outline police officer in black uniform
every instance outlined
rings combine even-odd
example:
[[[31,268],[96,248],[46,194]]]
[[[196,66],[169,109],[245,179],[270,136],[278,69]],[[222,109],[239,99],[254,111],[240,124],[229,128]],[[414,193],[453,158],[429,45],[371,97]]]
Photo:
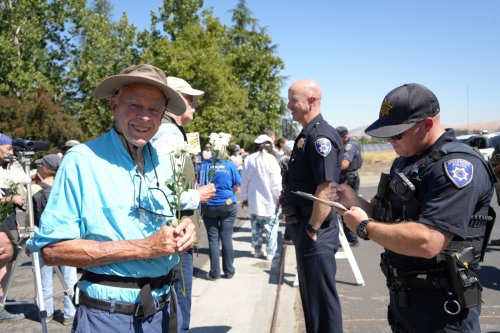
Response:
[[[361,147],[359,143],[350,138],[347,127],[339,126],[336,129],[339,134],[344,145],[344,157],[341,166],[341,170],[339,184],[346,184],[353,188],[356,193],[358,193],[360,185],[360,180],[358,171],[362,165]],[[359,246],[358,238],[355,232],[352,231],[342,222],[345,235],[351,247]]]
[[[450,332],[480,332],[479,317],[481,306],[481,286],[475,271],[483,256],[494,221],[494,212],[490,206],[493,190],[493,175],[487,163],[477,151],[457,141],[453,130],[444,128],[440,123],[439,104],[435,95],[427,88],[418,84],[406,84],[391,91],[384,99],[380,110],[379,119],[366,129],[366,134],[387,139],[399,156],[392,165],[390,173],[382,175],[377,194],[370,203],[356,195],[354,191],[344,185],[332,189],[331,199],[340,201],[351,208],[342,215],[348,227],[365,240],[371,239],[384,247],[381,264],[390,293],[388,319],[393,332],[423,333]]]
[[[297,196],[293,191],[303,191],[326,199],[330,182],[338,182],[343,152],[342,144],[336,130],[327,123],[320,114],[321,92],[319,85],[314,80],[306,79],[293,83],[288,91],[288,108],[292,111],[293,120],[298,122],[304,127],[295,142],[286,176],[285,203],[283,210],[286,220],[291,226],[293,242],[295,246],[299,284],[307,332],[316,332],[335,333],[342,332],[342,320],[340,303],[335,284],[336,264],[334,257],[339,245],[339,232],[336,213],[328,206]]]

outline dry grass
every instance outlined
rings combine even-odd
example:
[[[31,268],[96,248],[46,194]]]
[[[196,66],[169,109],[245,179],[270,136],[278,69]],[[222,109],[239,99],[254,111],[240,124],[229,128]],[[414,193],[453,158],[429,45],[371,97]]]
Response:
[[[370,151],[362,152],[362,155],[363,163],[369,164],[383,162],[392,163],[392,162],[397,156],[397,154],[392,150],[388,151]]]

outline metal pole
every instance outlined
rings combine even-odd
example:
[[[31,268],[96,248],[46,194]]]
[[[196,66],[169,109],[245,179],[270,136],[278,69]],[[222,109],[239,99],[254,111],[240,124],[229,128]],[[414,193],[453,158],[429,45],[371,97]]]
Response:
[[[21,262],[21,258],[25,249],[26,242],[34,233],[34,220],[32,194],[31,186],[29,183],[26,187],[27,192],[26,196],[26,209],[25,232],[20,238],[19,249],[20,252],[14,263],[13,268],[9,276],[3,297],[0,306],[1,309],[6,304],[24,304],[28,302],[6,302],[8,292],[16,271]],[[43,333],[47,333],[47,327],[46,322],[47,314],[42,289],[40,267],[39,252],[31,253],[32,269],[34,275],[35,301],[39,309],[39,315],[41,322]],[[31,156],[32,156],[34,152],[20,152],[18,159],[19,163],[23,166],[24,171],[29,177],[30,173]]]
[[[466,85],[466,105],[467,123],[467,134],[470,134],[469,114],[469,87],[470,86]]]

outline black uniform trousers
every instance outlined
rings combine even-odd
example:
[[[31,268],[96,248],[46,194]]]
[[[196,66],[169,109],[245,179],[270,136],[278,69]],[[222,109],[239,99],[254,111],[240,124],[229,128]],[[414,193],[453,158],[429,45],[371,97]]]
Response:
[[[306,226],[309,220],[309,216],[303,216],[300,223],[290,224],[292,233],[293,242],[295,246],[297,266],[299,281],[299,288],[305,317],[306,329],[308,333],[338,333],[343,332],[342,323],[341,307],[336,287],[335,274],[336,276],[336,267],[335,254],[339,246],[339,233],[338,224],[333,220],[323,222],[321,229],[318,231],[317,240],[313,241],[306,232]]]

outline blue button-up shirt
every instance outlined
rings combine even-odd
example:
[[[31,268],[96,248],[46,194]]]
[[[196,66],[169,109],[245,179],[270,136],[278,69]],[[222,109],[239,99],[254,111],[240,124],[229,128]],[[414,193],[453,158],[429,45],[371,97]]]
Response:
[[[166,197],[161,191],[155,189],[157,182],[167,196],[171,193],[164,184],[172,175],[170,163],[166,156],[158,156],[155,149],[149,144],[144,147],[144,175],[139,173],[128,152],[120,140],[116,132],[112,130],[93,141],[73,147],[65,156],[56,176],[47,205],[41,218],[40,226],[29,240],[27,246],[33,252],[41,250],[45,246],[59,241],[79,238],[104,242],[109,241],[143,239],[158,231],[167,222],[167,218],[157,217],[150,213],[137,211],[138,205],[153,212],[172,216]],[[178,254],[155,258],[119,262],[88,268],[92,272],[99,274],[106,274],[129,277],[159,277],[167,274],[179,261]],[[90,297],[103,299],[139,303],[139,289],[116,288],[92,283],[85,281],[80,281],[77,286]],[[159,290],[153,290],[153,297],[158,297],[168,292],[169,287],[165,286]]]

